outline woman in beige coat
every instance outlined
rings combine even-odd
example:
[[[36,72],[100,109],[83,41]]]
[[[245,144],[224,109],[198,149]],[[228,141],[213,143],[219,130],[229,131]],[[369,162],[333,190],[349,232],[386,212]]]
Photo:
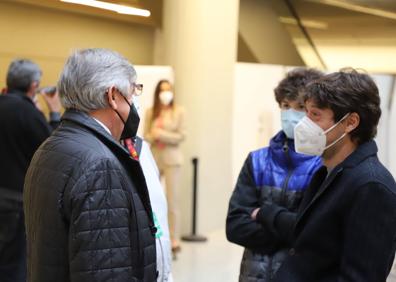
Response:
[[[172,91],[172,87],[169,81],[165,80],[161,80],[157,85],[154,96],[154,103],[153,107],[147,110],[145,120],[144,138],[151,144],[151,149],[161,174],[165,180],[166,193],[168,204],[168,214],[170,234],[172,245],[172,251],[175,255],[180,249],[180,245],[179,241],[180,235],[180,213],[179,208],[180,198],[179,187],[181,167],[183,160],[182,152],[179,145],[185,139],[184,124],[184,109],[174,103],[174,96]]]

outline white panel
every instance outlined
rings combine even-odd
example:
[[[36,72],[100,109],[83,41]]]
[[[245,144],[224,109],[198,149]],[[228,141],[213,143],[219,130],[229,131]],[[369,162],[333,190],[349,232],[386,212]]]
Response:
[[[395,127],[396,121],[396,87],[394,87],[393,91],[393,95],[392,102],[389,115],[389,129],[388,140],[389,144],[388,149],[389,149],[388,153],[389,159],[389,169],[395,178],[396,176],[396,148],[395,144],[396,136],[396,125]]]
[[[277,103],[275,99],[273,90],[285,75],[285,67],[277,65],[265,65],[259,64],[237,63],[235,73],[235,84],[233,112],[233,164],[232,171],[233,183],[235,183],[242,165],[248,153],[253,150],[266,146],[273,135],[280,130],[280,111]]]
[[[375,81],[378,87],[381,100],[381,109],[382,113],[380,118],[376,140],[378,147],[378,154],[379,158],[384,165],[387,166],[389,165],[389,157],[388,150],[389,142],[388,144],[389,138],[389,125],[390,127],[389,118],[389,100],[393,85],[393,76],[389,75],[372,75],[372,77]]]
[[[143,89],[143,93],[138,99],[139,108],[139,112],[141,119],[138,132],[138,136],[143,136],[143,132],[145,121],[144,119],[145,111],[153,105],[154,93],[155,88],[158,82],[163,79],[170,80],[173,84],[174,77],[172,68],[169,66],[135,66],[137,74],[137,83],[142,83],[144,88]]]

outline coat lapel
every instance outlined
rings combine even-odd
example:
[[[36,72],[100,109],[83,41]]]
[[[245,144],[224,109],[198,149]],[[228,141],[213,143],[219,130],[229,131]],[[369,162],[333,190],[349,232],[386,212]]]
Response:
[[[312,198],[308,203],[302,210],[297,217],[296,223],[296,227],[297,226],[307,212],[312,206],[324,193],[329,187],[333,182],[337,176],[341,173],[343,169],[342,167],[339,167],[334,169],[331,173],[322,183],[316,193],[315,192]],[[314,181],[312,184],[315,186],[320,184],[318,183],[314,183],[318,181]],[[314,187],[313,187],[311,188],[316,188]]]
[[[295,227],[297,227],[302,221],[304,217],[308,212],[316,201],[325,193],[335,180],[339,176],[345,167],[346,168],[353,167],[360,163],[367,158],[371,156],[375,156],[378,150],[375,141],[371,140],[358,146],[356,150],[350,155],[341,163],[337,166],[334,169],[329,176],[325,180],[325,170],[322,168],[316,173],[310,185],[308,193],[304,197],[298,213],[296,222]],[[316,193],[315,191],[316,187],[319,187]]]

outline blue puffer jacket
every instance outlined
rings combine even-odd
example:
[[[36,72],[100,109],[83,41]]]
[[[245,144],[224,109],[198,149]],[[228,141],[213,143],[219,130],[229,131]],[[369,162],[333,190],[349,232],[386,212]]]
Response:
[[[295,152],[293,140],[287,139],[282,131],[272,138],[269,146],[250,153],[242,168],[234,191],[230,200],[229,208],[226,225],[227,240],[245,247],[245,251],[242,260],[239,281],[254,281],[265,282],[270,281],[287,255],[291,237],[283,236],[273,231],[277,228],[271,228],[251,219],[252,211],[266,203],[275,203],[292,211],[297,210],[299,204],[312,176],[322,164],[320,158],[303,155]]]

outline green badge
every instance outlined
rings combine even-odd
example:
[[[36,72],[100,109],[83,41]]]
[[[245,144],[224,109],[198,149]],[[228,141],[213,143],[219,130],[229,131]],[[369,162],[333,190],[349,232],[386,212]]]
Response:
[[[163,236],[163,232],[158,220],[154,212],[153,213],[153,220],[154,224],[157,229],[157,231],[155,237],[156,238],[161,238]]]

